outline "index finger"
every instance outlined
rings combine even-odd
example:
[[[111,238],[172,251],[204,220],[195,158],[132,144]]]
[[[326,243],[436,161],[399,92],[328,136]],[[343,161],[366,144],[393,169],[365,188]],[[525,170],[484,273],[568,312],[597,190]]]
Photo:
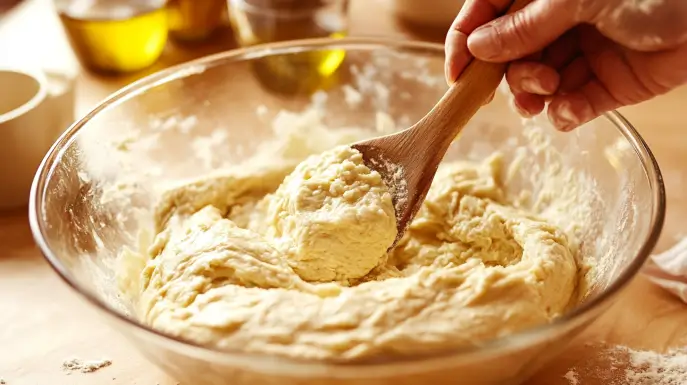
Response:
[[[511,0],[467,0],[454,20],[447,34],[445,44],[445,73],[448,84],[452,84],[473,58],[467,47],[467,36],[480,26],[500,16],[508,7],[511,3]]]

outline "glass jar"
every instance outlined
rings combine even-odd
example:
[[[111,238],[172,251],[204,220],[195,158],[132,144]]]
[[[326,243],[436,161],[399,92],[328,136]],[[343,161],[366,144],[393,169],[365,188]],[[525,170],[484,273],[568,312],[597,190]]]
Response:
[[[159,58],[165,47],[168,35],[167,18],[164,0],[54,0],[55,6],[71,46],[77,57],[84,67],[97,72],[122,73],[140,70],[153,64]]]
[[[226,12],[227,4],[226,0],[168,0],[167,4],[169,20],[169,31],[170,35],[174,40],[184,42],[193,42],[203,40],[209,37],[222,26],[224,16]]]
[[[238,43],[242,46],[249,46],[264,43],[311,38],[331,37],[338,38],[346,36],[348,32],[348,0],[229,0],[229,14],[232,27]],[[254,72],[263,85],[276,92],[289,94],[298,93],[310,93],[327,88],[336,82],[337,71],[344,59],[346,53],[342,50],[323,50],[310,52],[264,58],[253,63]]]

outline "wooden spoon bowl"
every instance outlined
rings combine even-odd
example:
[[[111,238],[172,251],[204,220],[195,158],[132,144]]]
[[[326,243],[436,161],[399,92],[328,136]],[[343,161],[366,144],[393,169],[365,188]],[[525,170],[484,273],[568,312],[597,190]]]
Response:
[[[499,85],[505,73],[507,63],[492,63],[473,60],[428,114],[412,126],[400,132],[355,143],[351,146],[362,153],[365,164],[380,173],[384,181],[391,191],[396,214],[398,232],[394,245],[400,240],[419,209],[431,185],[437,170],[451,143],[475,114],[489,99]],[[525,6],[531,0],[517,0],[508,8],[508,13],[515,12]]]

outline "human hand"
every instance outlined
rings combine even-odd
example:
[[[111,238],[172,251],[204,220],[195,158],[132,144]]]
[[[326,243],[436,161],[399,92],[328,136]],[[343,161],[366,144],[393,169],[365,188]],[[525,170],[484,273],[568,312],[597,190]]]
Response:
[[[520,11],[496,18],[508,8],[512,0],[467,0],[448,32],[446,40],[446,79],[452,84],[473,58],[491,62],[510,62],[506,75],[506,80],[514,96],[515,107],[524,116],[529,117],[541,113],[548,102],[547,114],[554,126],[563,131],[569,131],[607,111],[644,101],[687,83],[687,0],[534,0]]]

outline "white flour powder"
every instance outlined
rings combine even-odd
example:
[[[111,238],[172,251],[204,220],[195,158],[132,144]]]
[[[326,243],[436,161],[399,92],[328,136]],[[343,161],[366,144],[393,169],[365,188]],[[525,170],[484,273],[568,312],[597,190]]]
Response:
[[[564,376],[570,385],[582,385],[587,381],[594,383],[603,383],[607,385],[683,385],[687,384],[687,348],[675,349],[662,353],[652,351],[636,350],[623,346],[601,347],[596,358],[582,362],[576,367],[569,370]]]
[[[113,363],[109,360],[84,360],[73,358],[63,362],[62,367],[68,374],[72,372],[91,373],[103,368],[111,365]]]
[[[650,351],[637,351],[625,348],[630,358],[630,365],[626,370],[626,378],[629,384],[645,385],[682,385],[687,384],[687,350],[674,350],[665,354],[661,354]]]

